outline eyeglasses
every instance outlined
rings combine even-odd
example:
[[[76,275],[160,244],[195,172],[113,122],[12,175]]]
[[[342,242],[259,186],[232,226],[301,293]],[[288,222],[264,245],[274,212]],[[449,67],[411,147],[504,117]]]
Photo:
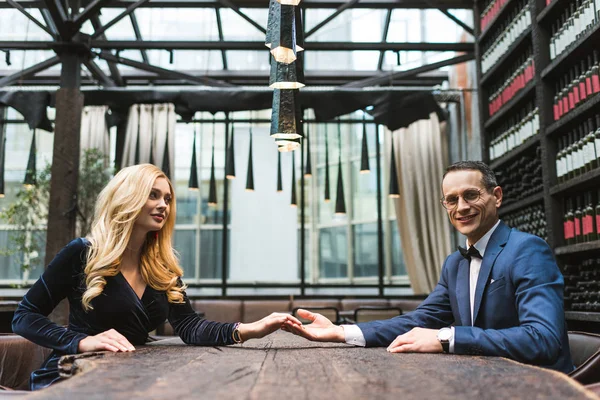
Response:
[[[459,198],[461,196],[466,203],[472,204],[478,201],[481,197],[482,191],[477,189],[467,189],[460,195],[451,195],[447,197],[442,197],[440,200],[441,205],[448,210],[452,210],[458,206]]]

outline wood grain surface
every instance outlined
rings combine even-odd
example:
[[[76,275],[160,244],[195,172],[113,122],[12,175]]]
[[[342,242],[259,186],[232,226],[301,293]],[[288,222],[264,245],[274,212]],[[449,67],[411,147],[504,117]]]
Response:
[[[382,348],[358,348],[343,344],[314,343],[284,332],[277,332],[263,339],[226,347],[198,347],[185,345],[178,339],[163,340],[141,347],[130,353],[104,353],[82,358],[64,357],[63,370],[72,373],[72,377],[49,388],[26,395],[32,399],[130,399],[134,398],[153,399],[319,399],[463,399],[599,399],[565,374],[526,365],[502,358],[463,356],[439,354],[389,354]]]

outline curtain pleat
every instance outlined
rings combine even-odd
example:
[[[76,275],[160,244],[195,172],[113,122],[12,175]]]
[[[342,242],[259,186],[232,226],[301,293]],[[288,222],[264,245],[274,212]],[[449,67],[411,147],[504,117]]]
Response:
[[[107,106],[86,106],[82,112],[81,134],[80,143],[81,153],[82,157],[85,150],[94,148],[97,149],[105,155],[105,164],[108,165],[108,157],[110,154],[110,138],[106,118]]]
[[[436,114],[432,113],[429,120],[421,120],[392,133],[392,144],[395,148],[400,194],[400,198],[394,201],[399,231],[402,239],[402,246],[408,275],[415,295],[430,293],[437,283],[444,259],[450,252],[450,225],[445,211],[438,201],[441,196],[441,181],[448,159],[443,140],[443,134]]]

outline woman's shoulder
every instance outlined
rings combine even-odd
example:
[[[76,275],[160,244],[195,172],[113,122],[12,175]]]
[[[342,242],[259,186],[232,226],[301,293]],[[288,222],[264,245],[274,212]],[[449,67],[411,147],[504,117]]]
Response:
[[[60,260],[73,260],[77,259],[79,261],[84,262],[90,243],[86,238],[80,238],[82,237],[74,239],[70,242],[57,254],[56,258]]]

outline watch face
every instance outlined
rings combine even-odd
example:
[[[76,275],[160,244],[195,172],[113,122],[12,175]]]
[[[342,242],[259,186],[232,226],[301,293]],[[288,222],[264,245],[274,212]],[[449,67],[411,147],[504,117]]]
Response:
[[[450,339],[452,335],[452,331],[453,330],[445,328],[447,329],[442,329],[438,332],[438,336],[437,334],[439,340],[446,341],[450,340]]]

